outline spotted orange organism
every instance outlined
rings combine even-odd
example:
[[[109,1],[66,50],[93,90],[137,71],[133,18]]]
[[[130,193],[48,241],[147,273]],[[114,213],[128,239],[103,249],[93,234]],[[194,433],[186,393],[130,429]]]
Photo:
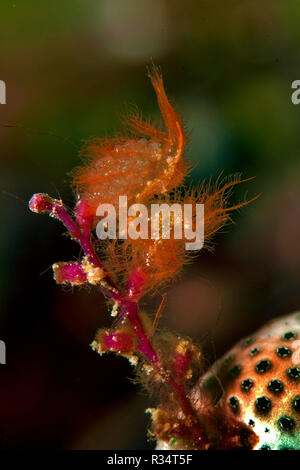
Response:
[[[239,343],[225,356],[214,365],[203,381],[203,386],[210,389],[210,393],[219,404],[224,407],[229,416],[233,416],[250,426],[259,437],[256,449],[299,449],[300,445],[300,360],[297,365],[293,360],[293,351],[292,346],[296,339],[300,337],[300,312],[275,320]]]

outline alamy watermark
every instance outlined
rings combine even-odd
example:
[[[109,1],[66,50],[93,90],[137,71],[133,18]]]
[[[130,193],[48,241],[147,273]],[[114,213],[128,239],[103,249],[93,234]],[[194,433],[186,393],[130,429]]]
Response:
[[[2,80],[0,80],[0,104],[6,104],[6,83]]]
[[[171,239],[171,232],[174,239],[186,239],[185,246],[186,250],[200,250],[204,244],[204,204],[182,204],[174,203],[170,205],[166,203],[160,204],[150,204],[150,210],[143,204],[132,204],[129,208],[127,202],[127,196],[119,196],[118,218],[116,208],[111,204],[100,204],[97,209],[96,215],[103,218],[97,223],[96,229],[96,233],[99,239],[119,239],[123,240],[129,238],[134,240],[139,239]]]
[[[0,364],[6,364],[6,345],[4,341],[0,340]]]
[[[300,80],[294,80],[292,83],[291,88],[295,90],[292,94],[291,96],[291,100],[294,105],[298,105],[300,102]]]

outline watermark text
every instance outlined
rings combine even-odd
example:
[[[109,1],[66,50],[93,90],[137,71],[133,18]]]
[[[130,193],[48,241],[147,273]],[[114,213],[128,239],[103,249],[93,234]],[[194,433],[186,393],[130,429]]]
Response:
[[[6,104],[6,83],[2,80],[0,80],[0,104]]]
[[[6,364],[6,345],[4,341],[0,340],[0,364]]]
[[[132,204],[129,208],[127,202],[127,196],[119,196],[119,200],[118,215],[115,207],[111,204],[100,204],[97,209],[96,215],[101,218],[96,227],[96,233],[99,239],[103,240],[108,239],[119,239],[123,240],[129,238],[133,240],[140,239],[151,239],[155,240],[172,238],[186,240],[185,245],[186,250],[200,250],[204,244],[204,204],[182,204],[175,203],[170,205],[166,203],[160,204],[151,203],[150,208],[142,204]]]

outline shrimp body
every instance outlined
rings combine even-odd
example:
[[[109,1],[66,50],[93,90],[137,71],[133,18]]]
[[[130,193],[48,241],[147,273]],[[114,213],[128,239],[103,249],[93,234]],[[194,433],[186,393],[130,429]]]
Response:
[[[148,122],[143,121],[137,114],[125,117],[125,121],[129,131],[130,137],[115,137],[111,139],[101,139],[97,138],[89,141],[84,149],[83,153],[87,158],[86,164],[76,169],[74,173],[73,183],[77,188],[80,198],[87,202],[90,212],[94,214],[99,204],[108,203],[117,205],[119,196],[126,195],[130,204],[136,202],[143,203],[149,201],[155,194],[162,194],[174,188],[182,182],[188,171],[188,165],[183,159],[183,152],[186,141],[182,121],[171,105],[165,92],[163,82],[157,68],[153,66],[153,72],[149,75],[156,93],[159,107],[166,127],[166,131],[160,130]]]

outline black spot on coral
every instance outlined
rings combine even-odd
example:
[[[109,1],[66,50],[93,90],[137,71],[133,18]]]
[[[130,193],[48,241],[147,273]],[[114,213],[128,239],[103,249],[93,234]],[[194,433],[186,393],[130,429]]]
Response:
[[[255,424],[255,423],[251,418],[248,423],[249,425],[253,427]]]
[[[276,348],[276,352],[277,356],[283,359],[290,357],[291,353],[291,350],[288,348],[284,346],[283,346]]]
[[[272,404],[270,399],[268,397],[264,396],[260,397],[258,397],[255,402],[255,406],[257,411],[264,414],[269,412],[271,408]]]
[[[292,400],[292,406],[295,411],[300,412],[300,395],[295,396]]]
[[[290,417],[286,415],[285,415],[281,417],[280,417],[277,423],[281,431],[285,432],[289,432],[293,430],[295,426],[295,421]]]
[[[288,369],[287,374],[290,379],[296,381],[300,379],[300,369],[297,367],[292,367]]]
[[[297,333],[290,331],[286,332],[285,332],[282,337],[285,340],[289,341],[293,340],[297,338]]]
[[[233,379],[240,375],[242,369],[241,366],[236,364],[237,365],[235,365],[230,369],[228,373],[231,379]]]
[[[245,348],[251,345],[254,341],[255,340],[251,337],[249,338],[247,338],[242,341],[241,345],[244,349]]]
[[[271,361],[267,359],[262,359],[264,360],[261,360],[256,364],[255,369],[259,374],[263,374],[270,370],[272,366],[272,365]]]
[[[232,355],[227,356],[224,360],[222,364],[222,366],[226,367],[228,365],[235,359],[235,355],[234,354],[230,354]]]
[[[271,447],[269,445],[265,444],[263,445],[258,449],[260,450],[264,450],[262,451],[267,450],[271,450]]]
[[[260,347],[255,347],[253,348],[252,348],[249,354],[251,357],[252,357],[258,354],[260,351],[261,350]]]
[[[245,392],[249,391],[252,387],[254,383],[252,379],[248,378],[244,380],[243,380],[241,384],[241,390]]]
[[[234,396],[233,396],[229,398],[229,406],[234,413],[238,413],[237,412],[239,409],[239,403],[238,399]]]
[[[212,375],[207,378],[203,384],[204,387],[208,389],[215,386],[217,384],[217,380],[216,376]]]
[[[284,386],[282,382],[279,380],[275,379],[271,381],[270,381],[268,385],[268,390],[273,393],[276,394],[278,394],[282,392],[284,388]]]

